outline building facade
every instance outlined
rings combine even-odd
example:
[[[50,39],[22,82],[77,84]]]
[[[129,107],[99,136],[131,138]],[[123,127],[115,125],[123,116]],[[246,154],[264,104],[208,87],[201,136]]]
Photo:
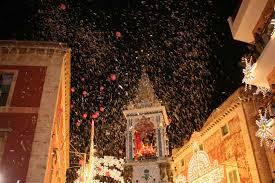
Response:
[[[258,110],[266,105],[266,101],[263,102],[263,98],[247,95],[243,88],[240,88],[212,113],[201,130],[193,134],[189,142],[185,144],[182,148],[174,150],[172,154],[173,160],[171,164],[171,168],[174,176],[174,182],[186,181],[191,182],[209,182],[246,183],[270,183],[275,180],[274,172],[275,168],[275,152],[268,147],[260,145],[260,141],[255,135],[258,129],[256,122],[258,115]],[[205,156],[201,160],[194,164],[194,160],[197,156],[197,152],[193,148],[194,144],[199,144],[199,152],[204,152]],[[221,179],[213,181],[205,181],[212,178],[210,177],[221,177]],[[271,98],[266,99],[267,101]]]
[[[265,93],[267,91],[271,91],[274,97],[275,85],[274,79],[275,71],[275,60],[274,62],[275,54],[275,0],[263,0],[259,1],[255,0],[237,0],[235,5],[236,8],[233,14],[228,19],[229,25],[234,39],[247,43],[254,48],[254,52],[250,58],[245,58],[244,60],[246,65],[244,71],[244,77],[243,82],[247,85],[252,85],[257,87],[259,92]],[[274,98],[270,107],[270,111],[274,117],[275,111],[275,101]]]
[[[254,34],[262,34],[264,30],[268,27],[270,23],[272,24],[271,20],[273,15],[274,9],[274,0],[263,0],[259,1],[255,0],[235,0],[235,7],[233,11],[231,16],[228,18],[228,22],[232,33],[233,38],[240,41],[253,44],[255,43],[257,39]]]
[[[57,43],[35,42],[5,41],[0,41],[0,182],[11,183],[34,183],[49,182],[62,183],[66,182],[66,171],[69,166],[69,124],[70,102],[70,50],[65,45]]]
[[[167,183],[172,181],[169,164],[169,145],[166,129],[167,125],[169,125],[166,110],[157,99],[155,95],[154,90],[145,71],[144,71],[140,80],[136,97],[131,101],[126,110],[123,111],[124,115],[127,120],[126,143],[126,166],[125,170],[133,183]]]

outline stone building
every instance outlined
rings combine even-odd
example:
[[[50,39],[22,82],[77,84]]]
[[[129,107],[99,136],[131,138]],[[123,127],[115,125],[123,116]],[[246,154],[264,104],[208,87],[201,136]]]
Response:
[[[266,105],[270,98],[256,97],[252,95],[248,95],[243,88],[240,88],[226,100],[223,104],[213,111],[200,131],[193,134],[190,140],[181,148],[173,150],[172,156],[173,160],[171,166],[174,177],[174,182],[182,182],[186,181],[194,183],[211,183],[219,182],[236,183],[270,183],[275,180],[275,152],[268,147],[260,145],[260,140],[255,135],[258,128],[256,121],[258,117],[258,110]],[[197,144],[199,148],[195,149],[192,147]],[[198,152],[205,155],[199,157]]]
[[[44,42],[4,41],[0,41],[0,144],[0,182],[11,183],[39,183],[46,182],[62,183],[66,182],[66,171],[69,166],[69,125],[70,103],[70,50],[64,44]]]
[[[247,43],[253,48],[254,48],[254,52],[248,60],[250,61],[246,63],[246,67],[244,71],[245,75],[243,82],[248,85],[252,85],[257,87],[260,92],[270,90],[272,91],[274,97],[275,85],[275,60],[274,62],[275,54],[275,1],[273,0],[238,0],[235,7],[234,13],[228,19],[229,24],[231,32],[234,39]],[[270,107],[270,111],[275,115],[275,100],[274,98],[272,104]],[[249,65],[253,66],[249,69]]]
[[[130,178],[133,183],[161,183],[159,182],[167,183],[172,181],[171,176],[168,156],[169,156],[168,138],[166,132],[166,128],[169,124],[169,123],[165,107],[158,101],[155,95],[154,90],[147,75],[144,70],[140,80],[136,97],[134,98],[123,112],[127,120],[126,143],[126,168],[125,166],[126,176],[131,177]]]

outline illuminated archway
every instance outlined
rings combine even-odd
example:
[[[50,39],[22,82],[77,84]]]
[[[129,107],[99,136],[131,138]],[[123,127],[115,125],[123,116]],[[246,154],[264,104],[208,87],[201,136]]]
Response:
[[[206,152],[199,149],[198,143],[195,142],[193,143],[194,153],[189,163],[188,168],[188,182],[193,183],[219,183],[223,181],[224,177],[224,171],[222,166],[217,164],[219,163],[215,160],[213,164],[211,164],[208,156]]]

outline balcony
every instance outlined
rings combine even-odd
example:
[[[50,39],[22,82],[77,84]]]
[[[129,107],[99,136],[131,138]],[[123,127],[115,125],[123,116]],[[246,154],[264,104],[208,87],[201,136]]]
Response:
[[[264,48],[262,52],[257,60],[256,64],[256,68],[252,71],[252,76],[253,74],[254,78],[249,84],[254,85],[260,87],[270,88],[270,85],[268,81],[268,76],[272,71],[275,67],[275,51],[274,53],[275,47],[275,36],[273,33],[273,35],[268,42]]]
[[[258,28],[258,27],[262,25],[258,22],[261,22],[265,20],[273,10],[274,4],[273,0],[242,0],[244,1],[240,1],[240,5],[237,4],[235,12],[232,16],[228,18],[228,22],[234,39],[237,40],[248,43],[252,43],[255,42],[254,34]]]
[[[252,77],[254,79],[248,80],[247,84],[270,89],[270,87],[271,83],[275,84],[274,83],[270,81],[270,75],[275,68],[275,51],[274,53],[275,47],[275,11],[273,11],[271,15],[267,17],[266,18],[265,24],[261,24],[261,28],[259,27],[257,32],[253,35],[255,35],[255,55],[257,55],[257,57],[252,60],[256,60],[256,61],[255,65],[251,67],[251,73],[249,73]]]

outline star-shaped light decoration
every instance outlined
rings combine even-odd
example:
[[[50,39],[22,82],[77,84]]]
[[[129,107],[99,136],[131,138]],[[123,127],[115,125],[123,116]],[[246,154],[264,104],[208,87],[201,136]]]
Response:
[[[257,95],[261,93],[262,93],[265,98],[266,94],[270,92],[270,89],[265,87],[259,86],[258,86],[255,92],[256,93],[252,93],[256,95]]]
[[[260,138],[261,140],[260,142],[262,147],[263,143],[264,141],[268,147],[269,145],[269,141],[270,139],[274,139],[274,134],[272,134],[271,129],[273,125],[274,121],[272,118],[267,118],[267,111],[266,109],[263,115],[260,110],[259,114],[260,116],[260,117],[257,121],[256,119],[256,123],[259,128],[256,133],[256,136]]]
[[[250,84],[253,79],[254,81],[255,77],[253,75],[253,71],[254,71],[256,67],[256,63],[252,64],[252,55],[249,60],[248,62],[248,59],[244,57],[243,60],[245,61],[246,65],[244,69],[243,70],[244,77],[243,78],[242,83],[245,83],[245,91],[247,90],[247,86],[248,86],[250,90],[251,88],[251,84]]]

